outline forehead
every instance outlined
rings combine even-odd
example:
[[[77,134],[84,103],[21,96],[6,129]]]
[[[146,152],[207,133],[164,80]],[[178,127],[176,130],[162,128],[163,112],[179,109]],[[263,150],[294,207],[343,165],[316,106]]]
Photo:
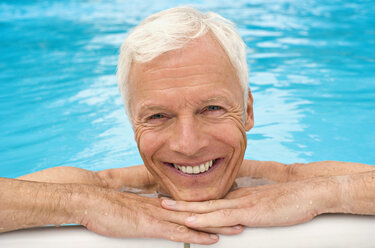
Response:
[[[147,93],[166,92],[170,89],[183,88],[203,88],[210,85],[222,88],[228,88],[232,91],[241,91],[237,74],[224,50],[212,35],[209,33],[190,42],[183,48],[167,52],[146,63],[133,63],[130,71],[129,82],[129,95],[130,105],[135,105],[132,103],[137,103],[147,96],[152,97]]]
[[[150,70],[156,70],[160,68],[167,68],[165,67],[174,68],[193,65],[206,64],[210,64],[214,62],[216,64],[225,67],[229,67],[235,73],[234,69],[230,62],[229,58],[219,43],[214,37],[211,33],[207,33],[207,34],[203,36],[190,41],[187,45],[182,48],[166,52],[162,54],[150,61],[145,63],[133,63],[130,73],[130,77],[133,75],[137,75],[143,72],[146,72]]]

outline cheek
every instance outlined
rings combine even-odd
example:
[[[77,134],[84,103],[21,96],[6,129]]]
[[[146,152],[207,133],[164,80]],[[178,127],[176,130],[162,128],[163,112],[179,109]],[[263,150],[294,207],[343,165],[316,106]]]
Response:
[[[238,127],[237,123],[233,123],[233,121],[229,120],[228,122],[218,125],[214,128],[213,128],[211,132],[216,138],[216,139],[230,147],[235,150],[246,147],[246,134],[242,126]]]
[[[136,139],[138,146],[139,151],[144,159],[150,159],[154,153],[158,150],[162,143],[162,141],[161,136],[149,131],[142,131],[137,134]]]

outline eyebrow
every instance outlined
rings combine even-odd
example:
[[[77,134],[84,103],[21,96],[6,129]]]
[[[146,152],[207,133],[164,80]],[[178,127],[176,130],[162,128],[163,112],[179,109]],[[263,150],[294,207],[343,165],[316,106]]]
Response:
[[[228,102],[228,98],[221,96],[214,96],[216,97],[212,97],[206,100],[200,101],[204,104],[206,104],[214,102],[222,102],[226,104],[231,105],[231,103],[229,100]]]
[[[143,112],[150,111],[156,111],[154,110],[160,111],[164,111],[168,109],[166,107],[161,105],[157,105],[143,104],[140,108],[139,113],[138,111],[139,115],[143,115],[145,113]]]

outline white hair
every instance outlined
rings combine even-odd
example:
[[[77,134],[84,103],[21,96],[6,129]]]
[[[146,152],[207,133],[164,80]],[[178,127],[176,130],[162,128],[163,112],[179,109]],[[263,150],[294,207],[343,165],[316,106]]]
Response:
[[[159,12],[148,17],[141,23],[130,33],[121,46],[117,70],[118,83],[120,91],[128,117],[131,119],[128,90],[128,83],[130,68],[133,62],[144,63],[149,61],[166,52],[182,48],[190,41],[204,35],[210,31],[217,40],[228,56],[237,73],[243,93],[244,99],[244,108],[246,112],[246,103],[248,96],[248,69],[246,59],[246,47],[242,39],[236,31],[233,23],[219,15],[213,12],[203,13],[190,7],[176,7]]]

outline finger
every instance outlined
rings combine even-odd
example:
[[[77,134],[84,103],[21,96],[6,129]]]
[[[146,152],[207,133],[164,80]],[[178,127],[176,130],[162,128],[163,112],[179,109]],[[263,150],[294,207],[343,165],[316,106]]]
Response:
[[[236,190],[235,190],[228,193],[225,197],[225,199],[232,199],[239,198],[250,195],[252,193],[255,191],[254,188],[241,188]]]
[[[194,202],[176,201],[168,199],[163,199],[162,202],[162,207],[168,209],[176,211],[182,211],[198,213],[206,213],[214,211],[221,209],[237,208],[241,206],[241,201],[238,199],[228,199],[212,200],[201,202]]]
[[[181,225],[185,225],[185,219],[193,215],[190,213],[169,211],[171,210],[159,209],[158,212],[159,219],[171,222],[177,224]],[[195,230],[202,231],[209,233],[228,235],[233,235],[241,233],[243,231],[243,227],[239,225],[239,226],[220,227],[208,228],[199,228]]]
[[[246,213],[244,209],[223,209],[205,214],[198,214],[188,217],[185,221],[185,225],[192,228],[201,228],[220,227],[240,225],[244,219]]]
[[[162,238],[177,242],[183,242],[188,243],[201,244],[206,245],[216,243],[219,239],[218,235],[193,230],[185,226],[180,225],[163,221],[161,221],[152,228],[150,228],[151,232],[148,236],[152,238]]]
[[[193,215],[191,214],[193,213],[183,212],[179,212],[168,210],[161,208],[154,212],[156,213],[154,214],[158,216],[158,219],[167,221],[182,225],[185,225],[185,219]]]
[[[219,227],[203,228],[199,228],[195,230],[203,231],[209,233],[225,235],[235,235],[239,234],[243,232],[244,228],[242,225],[236,225],[238,226],[226,227]]]

